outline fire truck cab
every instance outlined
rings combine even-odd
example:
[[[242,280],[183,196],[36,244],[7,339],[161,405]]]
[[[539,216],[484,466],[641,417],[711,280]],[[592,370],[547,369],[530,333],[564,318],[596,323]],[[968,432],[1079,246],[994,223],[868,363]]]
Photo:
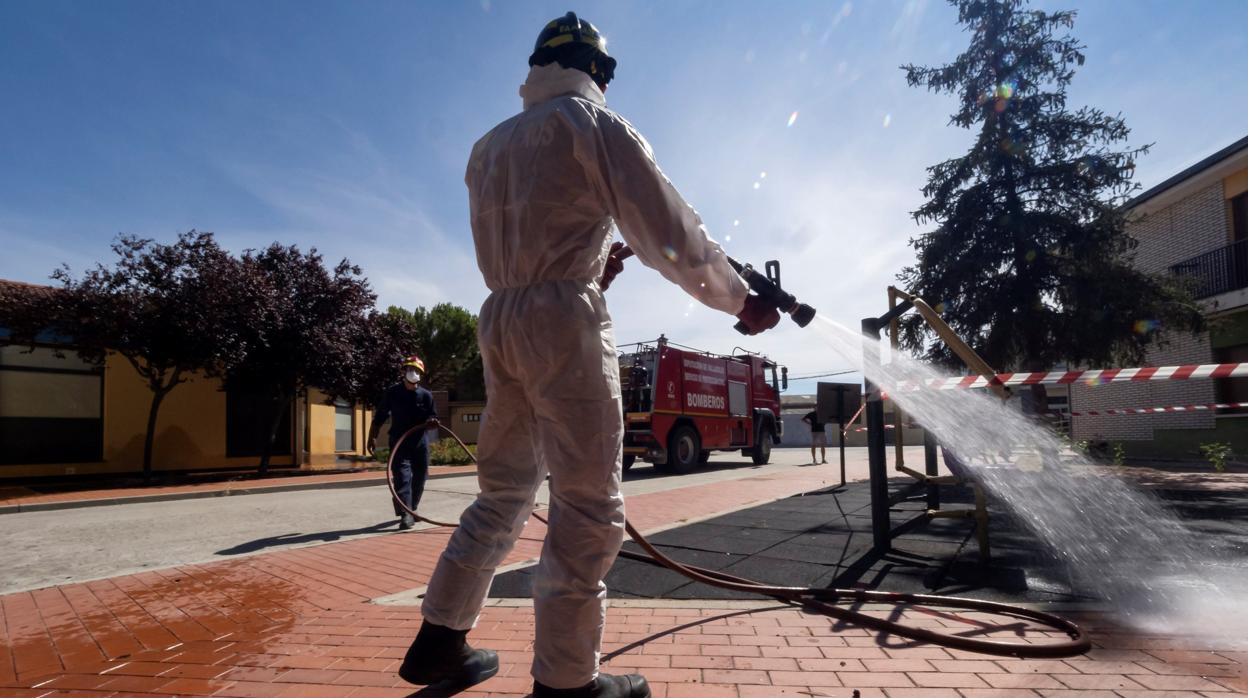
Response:
[[[780,390],[787,387],[787,369],[781,368],[778,381],[776,363],[761,355],[746,352],[731,356],[717,355],[676,345],[661,336],[657,341],[629,346],[619,357],[624,415],[624,470],[628,470],[638,458],[649,462],[665,472],[686,473],[706,462],[712,451],[739,450],[756,464],[768,463],[772,446],[781,443]]]

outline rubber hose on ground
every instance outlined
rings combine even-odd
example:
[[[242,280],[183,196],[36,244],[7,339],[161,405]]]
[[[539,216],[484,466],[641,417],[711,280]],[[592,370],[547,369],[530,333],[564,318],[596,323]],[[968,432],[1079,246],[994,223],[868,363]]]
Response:
[[[658,550],[626,520],[625,527],[629,535],[648,555],[620,550],[622,557],[668,568],[692,580],[722,589],[758,594],[792,604],[867,628],[919,641],[985,654],[1023,658],[1053,658],[1075,656],[1091,649],[1091,640],[1076,623],[1053,614],[1010,604],[948,596],[901,593],[855,589],[794,587],[769,585],[721,572],[678,563]],[[1013,643],[942,633],[881,618],[830,603],[838,600],[906,606],[933,606],[978,611],[1025,619],[1067,634],[1070,640],[1043,644]],[[418,430],[424,433],[428,423],[422,423],[406,431],[392,449],[387,463],[386,478],[392,495],[401,508],[418,520],[438,527],[454,527],[458,524],[439,522],[423,517],[400,500],[394,487],[391,468],[395,455],[405,439]],[[451,429],[439,423],[438,427],[456,441],[476,464],[476,457]],[[534,511],[533,516],[545,525],[547,521]]]

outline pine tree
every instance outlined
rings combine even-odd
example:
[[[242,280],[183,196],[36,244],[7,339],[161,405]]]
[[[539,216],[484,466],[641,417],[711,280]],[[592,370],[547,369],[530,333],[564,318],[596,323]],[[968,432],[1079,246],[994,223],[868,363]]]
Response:
[[[1132,182],[1135,161],[1149,148],[1124,146],[1130,132],[1122,118],[1091,107],[1067,108],[1067,87],[1084,59],[1083,46],[1066,32],[1073,28],[1075,13],[1026,10],[1024,0],[951,0],[971,38],[969,47],[950,64],[938,67],[903,66],[909,84],[956,95],[960,102],[950,124],[979,133],[968,153],[932,166],[923,193],[928,202],[912,214],[918,223],[935,227],[911,240],[919,260],[898,275],[903,286],[938,308],[952,327],[997,370],[1040,370],[1062,363],[1096,365],[1143,360],[1145,349],[1166,331],[1195,332],[1202,327],[1202,314],[1175,279],[1143,273],[1131,264],[1136,241],[1127,234],[1125,203],[1140,186]],[[908,317],[901,334],[903,344],[937,362],[951,364],[954,359],[942,343],[929,343],[929,333],[918,317]]]

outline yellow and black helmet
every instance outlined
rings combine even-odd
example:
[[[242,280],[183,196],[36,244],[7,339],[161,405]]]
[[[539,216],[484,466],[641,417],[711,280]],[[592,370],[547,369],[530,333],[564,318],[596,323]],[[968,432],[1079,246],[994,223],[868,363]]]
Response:
[[[605,87],[613,78],[616,60],[607,54],[605,37],[589,22],[580,18],[572,11],[563,16],[548,22],[540,33],[529,61],[530,66],[545,65],[556,61],[565,68],[576,69],[586,73],[601,87]]]
[[[423,373],[425,370],[425,365],[422,359],[416,355],[411,355],[404,357],[401,363],[401,368],[405,369],[410,367],[414,368]]]

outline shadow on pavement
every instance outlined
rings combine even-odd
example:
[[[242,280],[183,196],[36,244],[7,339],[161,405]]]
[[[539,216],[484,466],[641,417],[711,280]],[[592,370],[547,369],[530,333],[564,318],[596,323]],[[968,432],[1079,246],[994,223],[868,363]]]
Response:
[[[408,698],[448,698],[459,694],[467,690],[467,687],[463,688],[447,688],[436,686],[427,686],[409,694]]]
[[[303,534],[294,533],[258,539],[237,545],[233,547],[217,551],[216,555],[226,556],[250,553],[273,547],[315,542],[332,542],[348,537],[380,532],[388,528],[396,527],[399,519],[394,519],[363,528]]]
[[[624,482],[671,477],[681,477],[681,475],[663,472],[658,467],[639,460],[629,471],[624,473],[623,478]],[[755,465],[750,460],[743,459],[728,461],[713,460],[699,466],[694,472],[700,474],[731,470],[758,470],[765,466]]]
[[[775,585],[826,588],[864,588],[913,593],[956,595],[1002,602],[1082,602],[1098,598],[1097,578],[1086,570],[1072,569],[1068,562],[1039,541],[1032,529],[998,502],[990,502],[991,561],[980,560],[972,520],[959,518],[927,519],[921,495],[898,502],[891,509],[893,526],[897,526],[890,551],[874,551],[868,483],[855,483],[806,493],[657,533],[649,541],[678,561]],[[1248,491],[1195,491],[1153,490],[1160,503],[1184,520],[1186,525],[1218,540],[1228,563],[1248,558],[1248,532],[1241,523],[1248,518]],[[612,598],[720,599],[758,599],[758,595],[715,588],[694,582],[667,569],[618,558],[605,581]],[[489,594],[496,598],[531,598],[534,568],[524,568],[497,576]],[[941,487],[941,508],[965,509],[973,504],[973,494],[963,487]],[[626,541],[624,549],[641,552],[635,544]],[[889,482],[893,489],[909,481],[902,479]]]
[[[775,606],[759,608],[753,608],[737,611],[730,611],[701,618],[662,630],[620,647],[602,656],[601,663],[605,663],[664,636],[674,635],[684,630],[727,618],[746,615],[773,610],[791,608],[790,604],[780,603]]]

